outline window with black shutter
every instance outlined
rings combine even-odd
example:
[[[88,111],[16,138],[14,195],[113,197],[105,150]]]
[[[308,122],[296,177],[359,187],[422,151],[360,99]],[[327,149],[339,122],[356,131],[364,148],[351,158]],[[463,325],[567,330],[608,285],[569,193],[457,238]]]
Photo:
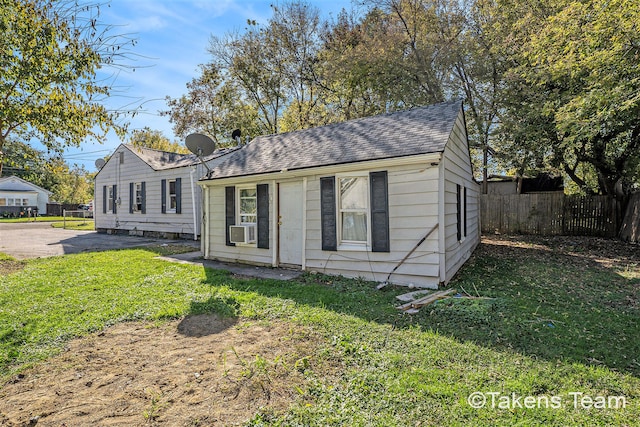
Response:
[[[457,235],[457,239],[459,242],[462,238],[462,209],[461,202],[462,204],[461,189],[461,185],[457,184],[456,197],[456,217]]]

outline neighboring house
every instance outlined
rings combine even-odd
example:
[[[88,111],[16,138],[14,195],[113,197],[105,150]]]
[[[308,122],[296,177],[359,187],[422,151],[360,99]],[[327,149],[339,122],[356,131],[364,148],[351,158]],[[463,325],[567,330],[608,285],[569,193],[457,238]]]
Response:
[[[128,144],[121,144],[97,174],[95,178],[95,199],[93,207],[96,231],[114,233],[126,233],[139,236],[148,235],[172,238],[196,238],[200,234],[201,214],[201,191],[195,182],[207,172],[199,159],[193,154],[180,154],[139,147]],[[236,148],[218,150],[204,159],[209,167],[214,167],[227,154]]]
[[[202,248],[205,258],[272,266],[285,266],[323,273],[432,288],[449,281],[479,243],[479,186],[473,179],[462,102],[450,102],[288,133],[260,137],[225,158],[210,174],[199,182],[203,189],[205,220],[203,224]]]
[[[52,193],[38,186],[16,176],[0,177],[0,215],[7,214],[19,214],[21,210],[25,211],[29,208],[33,209],[37,207],[39,214],[45,214],[47,210],[47,204]]]
[[[510,176],[492,175],[488,177],[487,188],[487,194],[498,195],[523,194],[545,192],[564,191],[563,181],[563,177],[554,177],[547,173],[541,173],[534,177],[522,177]]]

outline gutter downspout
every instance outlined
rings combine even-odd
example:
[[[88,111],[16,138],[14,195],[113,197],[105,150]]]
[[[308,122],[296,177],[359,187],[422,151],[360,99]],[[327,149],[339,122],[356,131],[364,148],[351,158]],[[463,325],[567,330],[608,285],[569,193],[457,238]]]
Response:
[[[194,234],[194,238],[193,236],[194,241],[197,241],[198,237],[197,220],[196,203],[194,185],[193,175],[196,171],[198,167],[195,167],[190,170],[190,175],[191,193],[193,209],[193,218]]]
[[[446,218],[446,211],[445,204],[446,200],[445,193],[446,188],[445,183],[445,166],[446,160],[443,152],[441,155],[438,167],[439,168],[438,187],[438,215],[439,219],[438,236],[439,268],[439,278],[440,284],[444,284],[446,280],[446,238],[445,234],[446,224],[445,222]]]
[[[207,212],[209,211],[210,189],[207,185],[202,185],[202,191],[204,200],[203,211],[203,219],[202,217],[203,226],[201,242],[201,251],[205,259],[208,259],[209,255],[209,230],[208,217]]]

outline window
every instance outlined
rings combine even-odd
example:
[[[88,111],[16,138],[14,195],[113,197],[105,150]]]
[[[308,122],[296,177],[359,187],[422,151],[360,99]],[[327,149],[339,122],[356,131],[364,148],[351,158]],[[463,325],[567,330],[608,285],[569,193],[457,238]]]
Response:
[[[457,237],[458,241],[462,242],[465,238],[467,234],[467,192],[466,188],[457,183],[456,192],[456,205]]]
[[[113,212],[114,204],[114,196],[113,187],[108,185],[107,190],[107,212]]]
[[[24,206],[28,206],[29,204],[29,199],[22,199],[22,205]]]
[[[390,252],[389,213],[388,180],[387,171],[374,171],[369,173],[354,173],[320,178],[320,206],[322,250],[328,251],[345,250],[370,250],[374,252]]]
[[[134,212],[141,212],[142,210],[142,183],[135,183],[133,187],[134,192],[133,193],[134,200],[133,201],[133,208]]]
[[[340,220],[340,240],[345,243],[362,243],[366,244],[368,240],[368,209],[369,205],[368,194],[368,177],[364,176],[357,177],[339,177],[339,196],[338,201]]]
[[[257,221],[257,192],[255,187],[251,188],[240,188],[238,191],[238,204],[239,222],[241,225],[248,224],[255,224]]]
[[[170,211],[175,211],[176,209],[177,204],[176,189],[176,181],[174,180],[170,180],[168,181],[169,185],[169,199],[168,203]]]
[[[172,213],[181,214],[181,208],[182,204],[181,195],[181,177],[169,180],[165,179],[161,180],[161,211],[163,214],[168,213]],[[144,183],[142,183],[142,203],[144,207]]]
[[[467,204],[468,206],[468,200],[467,189],[465,186],[463,189],[463,201],[464,207],[463,212],[464,216],[463,227],[463,237],[467,237],[467,223],[468,209]]]
[[[0,206],[7,206],[7,199],[5,198],[0,198]]]

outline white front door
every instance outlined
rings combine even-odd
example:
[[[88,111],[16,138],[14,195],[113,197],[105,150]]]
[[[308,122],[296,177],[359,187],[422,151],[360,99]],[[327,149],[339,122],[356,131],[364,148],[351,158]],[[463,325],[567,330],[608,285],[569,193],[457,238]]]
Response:
[[[279,204],[278,208],[279,214],[278,222],[279,228],[279,263],[284,264],[302,266],[302,250],[303,246],[302,219],[303,205],[302,182],[285,182],[279,184],[279,192],[278,196]]]

